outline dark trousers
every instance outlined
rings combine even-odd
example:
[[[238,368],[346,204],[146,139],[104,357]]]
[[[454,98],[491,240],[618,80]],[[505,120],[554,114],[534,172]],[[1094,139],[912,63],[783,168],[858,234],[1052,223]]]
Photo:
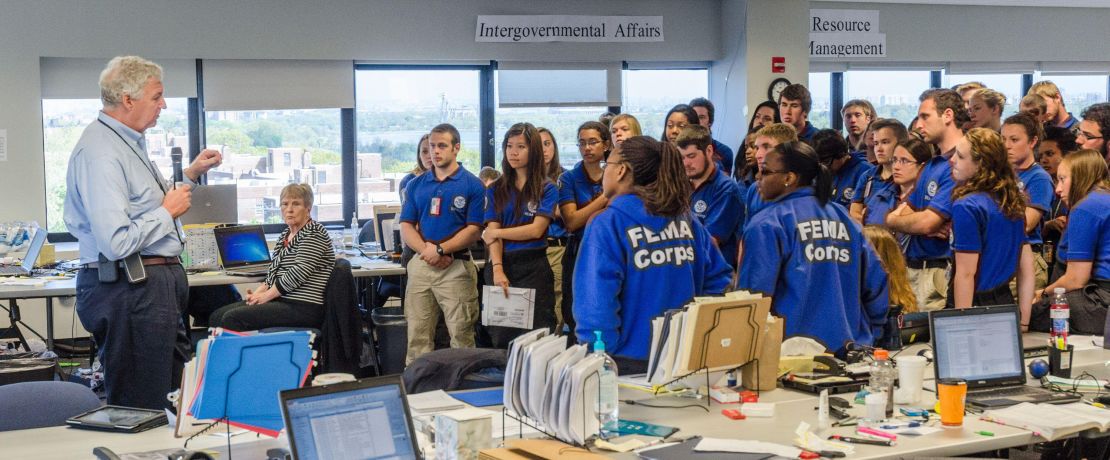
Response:
[[[190,344],[182,321],[181,312],[187,303],[188,285],[184,269],[179,265],[153,265],[146,268],[148,279],[141,284],[130,284],[122,273],[115,283],[100,283],[97,269],[80,269],[77,278],[77,297],[76,310],[83,327],[92,333],[104,371],[107,404],[154,409],[170,408],[166,395],[180,386],[181,372],[190,352]]]
[[[564,253],[563,260],[562,289],[563,300],[561,305],[563,321],[567,326],[569,331],[568,336],[568,343],[572,344],[577,342],[574,338],[576,335],[575,329],[576,323],[573,312],[573,300],[574,296],[573,289],[574,268],[581,239],[573,233],[568,238],[568,242]]]
[[[209,319],[209,326],[214,327],[220,327],[236,331],[250,331],[273,327],[294,327],[319,329],[323,321],[324,313],[324,306],[298,302],[282,301],[280,298],[274,301],[256,305],[248,305],[241,301],[227,305],[213,312]]]
[[[533,308],[533,329],[526,329],[496,326],[482,326],[493,348],[506,349],[511,341],[520,335],[534,329],[554,327],[556,322],[554,312],[554,276],[546,257],[546,248],[520,250],[503,253],[503,267],[511,287],[535,289],[535,302]],[[484,270],[484,278],[487,285],[493,285],[493,264],[487,264]],[[500,287],[494,291],[500,293]]]
[[[973,307],[986,306],[1011,305],[1016,303],[1012,293],[1009,287],[1009,281],[992,289],[974,292],[972,302]],[[945,308],[954,308],[954,293],[953,282],[950,278],[949,285],[949,295],[947,296]]]

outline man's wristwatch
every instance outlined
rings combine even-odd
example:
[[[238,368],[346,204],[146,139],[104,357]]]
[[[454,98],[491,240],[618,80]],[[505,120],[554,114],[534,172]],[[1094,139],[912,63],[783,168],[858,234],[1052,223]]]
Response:
[[[437,243],[435,246],[436,253],[440,256],[444,256],[446,254],[445,253],[441,245]]]

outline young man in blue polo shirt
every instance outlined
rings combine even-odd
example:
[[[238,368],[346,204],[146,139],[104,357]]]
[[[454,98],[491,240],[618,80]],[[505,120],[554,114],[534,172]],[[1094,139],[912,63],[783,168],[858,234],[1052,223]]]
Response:
[[[738,184],[718,168],[713,159],[713,145],[708,128],[700,125],[689,125],[676,138],[676,144],[681,154],[686,174],[692,184],[691,209],[698,219],[709,232],[714,243],[731,267],[736,268],[741,225],[744,219],[744,208]]]
[[[484,214],[485,189],[479,179],[460,165],[456,159],[461,148],[458,130],[450,124],[439,124],[428,135],[433,157],[434,169],[412,180],[406,189],[407,199],[402,207],[401,220],[401,238],[416,254],[407,266],[408,279],[405,297],[405,314],[408,324],[408,347],[405,364],[413,362],[417,357],[434,349],[435,327],[442,309],[453,348],[475,347],[474,324],[478,316],[477,272],[468,249],[479,237]]]
[[[819,161],[831,171],[833,178],[833,192],[831,201],[849,209],[855,196],[859,192],[856,188],[861,178],[874,170],[874,166],[867,162],[849,153],[849,146],[846,140],[836,130],[826,129],[817,131],[813,138],[812,145],[818,156]]]
[[[961,96],[955,91],[947,89],[930,89],[921,94],[917,129],[923,136],[925,142],[935,145],[941,153],[925,165],[914,188],[906,202],[887,215],[886,222],[890,230],[910,235],[908,246],[905,251],[909,280],[916,293],[921,311],[930,311],[944,308],[948,293],[948,265],[952,254],[947,233],[952,211],[952,192],[954,184],[948,159],[954,154],[956,145],[965,137],[960,127],[970,119]]]
[[[817,130],[808,120],[808,114],[812,107],[811,93],[803,84],[793,84],[788,86],[781,92],[779,103],[780,118],[782,122],[793,126],[797,132],[799,140],[810,143]]]
[[[734,163],[734,154],[731,148],[715,139],[712,139],[713,150],[713,157],[716,163],[718,169],[724,171],[725,174],[731,176]],[[715,108],[712,102],[705,98],[700,97],[691,100],[689,104],[694,110],[697,113],[700,125],[709,128],[711,133],[715,117]]]
[[[779,145],[786,142],[798,141],[797,131],[791,125],[783,123],[773,123],[762,128],[756,132],[754,144],[756,148],[755,159],[757,167],[762,170],[764,160],[768,152]],[[745,209],[744,219],[742,225],[743,229],[768,203],[761,197],[757,186],[754,183],[744,193],[743,198]]]
[[[1048,119],[1046,126],[1054,126],[1067,129],[1077,136],[1079,133],[1079,121],[1067,110],[1060,91],[1056,84],[1051,81],[1045,80],[1034,83],[1030,88],[1027,94],[1037,94],[1044,98],[1046,105],[1046,115]]]
[[[870,136],[870,124],[877,119],[873,106],[869,101],[862,99],[854,99],[846,102],[841,110],[841,114],[846,133],[846,140],[849,145],[849,150],[852,155],[864,161],[868,161],[867,152],[866,136]]]

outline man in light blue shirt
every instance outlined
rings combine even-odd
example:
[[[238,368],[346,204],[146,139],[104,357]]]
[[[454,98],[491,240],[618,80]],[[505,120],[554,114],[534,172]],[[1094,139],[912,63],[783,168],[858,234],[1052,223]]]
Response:
[[[209,169],[221,163],[221,153],[205,149],[183,173],[184,186],[167,183],[147,155],[143,132],[154,126],[164,106],[161,66],[136,56],[125,56],[112,59],[100,77],[103,108],[97,119],[86,128],[75,147],[68,166],[64,218],[66,226],[79,242],[81,268],[77,278],[77,313],[84,327],[92,333],[104,371],[108,404],[159,409],[169,406],[165,395],[180,383],[180,374],[189,346],[179,308],[184,308],[189,286],[179,258],[185,242],[177,220],[191,205],[191,189]],[[130,282],[118,261],[137,253],[146,271],[146,280]]]

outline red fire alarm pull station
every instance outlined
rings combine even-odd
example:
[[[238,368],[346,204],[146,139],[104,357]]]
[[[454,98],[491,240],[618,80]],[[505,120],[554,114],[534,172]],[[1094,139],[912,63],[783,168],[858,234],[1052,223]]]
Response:
[[[772,73],[786,73],[786,68],[785,57],[772,57],[771,61]]]

